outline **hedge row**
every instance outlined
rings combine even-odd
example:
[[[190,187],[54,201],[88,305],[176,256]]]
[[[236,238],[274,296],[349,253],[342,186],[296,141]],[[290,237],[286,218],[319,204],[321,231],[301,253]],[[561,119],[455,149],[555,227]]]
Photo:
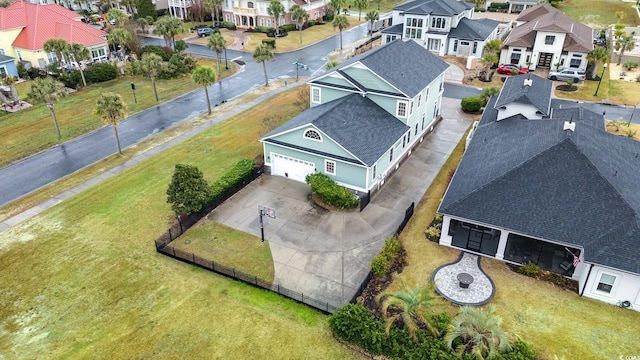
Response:
[[[385,241],[385,245],[381,252],[372,259],[370,267],[373,278],[384,275],[392,261],[397,257],[401,249],[401,244],[395,237],[391,237]]]
[[[355,194],[354,194],[344,187],[339,185],[325,174],[319,173],[306,175],[305,182],[311,186],[313,192],[317,194],[324,202],[331,205],[342,209],[353,208],[358,204],[358,199]]]
[[[212,184],[212,203],[226,199],[229,196],[235,191],[245,185],[248,180],[251,179],[253,172],[255,171],[256,161],[252,159],[242,159],[218,180]]]

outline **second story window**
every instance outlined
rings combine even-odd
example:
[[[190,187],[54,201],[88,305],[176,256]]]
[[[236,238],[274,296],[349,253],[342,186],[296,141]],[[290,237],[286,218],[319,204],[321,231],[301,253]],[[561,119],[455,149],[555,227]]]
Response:
[[[403,101],[398,101],[397,105],[397,109],[396,116],[399,117],[405,118],[407,113],[407,102]]]
[[[431,27],[434,28],[438,29],[442,29],[446,28],[446,18],[440,17],[433,17]]]
[[[548,45],[553,45],[553,44],[555,40],[555,36],[553,35],[548,35],[546,36],[545,37],[545,44]]]
[[[320,88],[314,87],[312,89],[312,96],[311,101],[314,103],[320,103],[320,98],[321,100],[320,93]]]
[[[255,8],[254,7],[254,3],[252,2],[248,2],[248,3],[247,7],[251,9]]]
[[[423,19],[409,18],[407,18],[405,25],[405,37],[408,38],[421,39],[422,35]]]
[[[308,139],[319,141],[322,141],[322,139],[319,133],[311,128],[304,133],[304,137]]]

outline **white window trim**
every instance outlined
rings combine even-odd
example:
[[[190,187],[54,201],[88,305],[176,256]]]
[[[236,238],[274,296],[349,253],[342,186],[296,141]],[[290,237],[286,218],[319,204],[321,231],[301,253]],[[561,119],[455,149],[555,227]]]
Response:
[[[324,159],[324,172],[331,175],[336,175],[336,162],[334,161]],[[333,172],[328,171],[327,166],[328,168],[328,164],[332,164],[333,166]]]
[[[618,275],[611,274],[604,271],[600,271],[598,275],[595,282],[594,283],[594,291],[599,294],[606,296],[613,297],[614,289],[618,280]],[[598,285],[603,282],[601,281],[602,277],[603,275],[607,275],[613,277],[614,279],[612,284],[611,285],[611,291],[608,292],[601,290],[598,289]]]
[[[304,139],[318,142],[322,142],[322,136],[317,130],[313,129],[306,129],[303,134],[303,137]],[[310,137],[308,137],[307,134],[310,131],[312,131],[316,133],[320,138],[321,139],[317,139]]]
[[[408,102],[406,101],[398,100],[396,106],[396,117],[405,118],[407,117],[408,107]],[[404,104],[405,108],[404,109],[404,115],[400,115],[400,105],[403,104]]]
[[[311,90],[311,102],[315,104],[320,104],[321,102],[321,88],[317,87],[312,87]],[[314,101],[314,92],[317,90],[318,97],[318,101]]]

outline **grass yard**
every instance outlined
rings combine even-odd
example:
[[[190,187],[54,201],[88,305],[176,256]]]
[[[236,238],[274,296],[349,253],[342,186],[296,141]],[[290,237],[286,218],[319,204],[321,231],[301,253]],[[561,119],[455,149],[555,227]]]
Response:
[[[618,19],[614,13],[621,11],[625,13],[626,15],[622,22],[630,26],[636,26],[640,25],[640,19],[632,6],[636,3],[618,0],[566,0],[558,2],[558,8],[567,15],[578,20],[586,25],[591,27],[595,30],[599,30],[611,24],[617,23]]]
[[[501,261],[483,258],[481,263],[483,268],[496,284],[496,297],[490,302],[497,305],[497,312],[503,319],[504,329],[508,332],[517,334],[532,345],[544,359],[553,359],[554,355],[568,359],[611,359],[623,354],[637,354],[638,347],[636,339],[640,329],[640,313],[621,309],[598,301],[580,297],[576,293],[562,290],[548,283],[542,282],[513,272]],[[433,218],[446,188],[446,183],[449,172],[456,167],[464,151],[464,138],[459,144],[426,193],[400,238],[407,251],[407,266],[402,273],[410,286],[427,286],[433,272],[438,266],[455,261],[459,255],[459,251],[430,242],[425,239],[424,231]],[[438,311],[446,311],[452,315],[456,313],[458,308],[445,302],[436,307]],[[400,286],[399,281],[395,281],[392,287],[397,290]]]
[[[554,90],[554,95],[559,98],[577,100],[582,100],[599,102],[606,99],[615,104],[622,105],[630,105],[637,104],[640,97],[640,83],[628,81],[611,79],[609,71],[605,71],[599,89],[598,88],[598,81],[590,80],[584,81],[577,85],[577,91],[569,92]],[[599,77],[602,73],[602,64],[596,72]],[[553,87],[560,84],[563,82],[556,82]],[[598,90],[598,96],[594,96],[596,89]]]
[[[237,269],[266,281],[273,282],[274,276],[274,266],[268,242],[261,242],[261,238],[225,226],[205,217],[198,223],[188,230],[177,240],[170,245],[175,248],[192,253],[205,259],[214,261],[229,267]],[[186,243],[187,238],[191,243]]]
[[[101,93],[107,91],[120,94],[128,106],[128,113],[131,115],[157,105],[154,95],[151,81],[138,76],[127,77],[89,86],[60,100],[54,109],[63,138],[58,142],[51,114],[48,108],[43,104],[36,104],[31,108],[11,114],[0,116],[0,168],[46,149],[102,127],[104,124],[100,118],[93,114],[96,100]],[[166,101],[198,88],[189,75],[181,78],[164,81],[157,81],[156,85],[160,101]],[[16,85],[20,98],[25,99],[30,90],[30,81]],[[236,64],[232,65],[229,70],[222,69],[224,78],[236,72]],[[215,62],[211,60],[199,60],[198,64],[215,67]],[[137,103],[134,102],[131,83],[135,83]]]
[[[261,150],[258,141],[238,142],[238,138],[256,140],[262,131],[256,119],[271,112],[285,120],[300,110],[289,106],[296,92],[290,91],[281,95],[206,131],[78,195],[22,224],[1,233],[0,252],[0,277],[3,287],[0,297],[0,353],[10,358],[171,358],[177,356],[199,359],[220,358],[270,358],[341,359],[357,357],[332,339],[324,315],[274,294],[235,282],[156,253],[152,240],[165,231],[174,218],[165,194],[175,163],[182,162],[198,166],[210,182],[220,176],[241,158],[254,156]]]

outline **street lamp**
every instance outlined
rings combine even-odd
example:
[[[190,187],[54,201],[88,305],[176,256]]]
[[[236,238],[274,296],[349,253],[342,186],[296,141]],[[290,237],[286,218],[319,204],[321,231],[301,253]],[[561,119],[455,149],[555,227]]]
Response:
[[[228,61],[227,56],[226,47],[224,47],[225,59],[225,69],[227,70],[229,69],[228,65]]]
[[[598,94],[599,88],[601,84],[602,80],[603,77],[606,69],[608,65],[607,63],[604,63],[602,73],[597,86],[596,90],[594,94],[594,96],[597,96]]]

